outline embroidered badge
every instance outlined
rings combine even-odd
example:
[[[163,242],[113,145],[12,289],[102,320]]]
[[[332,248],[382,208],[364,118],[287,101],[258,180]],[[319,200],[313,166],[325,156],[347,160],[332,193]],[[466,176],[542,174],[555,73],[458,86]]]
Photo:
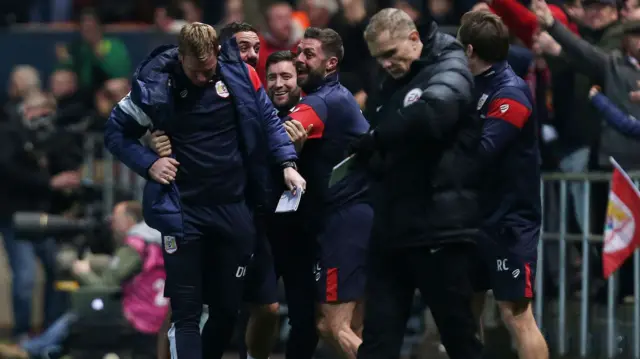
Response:
[[[225,84],[221,81],[217,81],[215,85],[215,87],[217,95],[218,95],[223,98],[227,98],[229,95],[229,93],[227,89]]]
[[[163,240],[165,252],[169,254],[175,253],[177,250],[177,244],[174,236],[164,236]]]
[[[406,107],[414,103],[419,99],[423,92],[421,89],[417,88],[410,90],[406,95],[403,102],[403,106]]]

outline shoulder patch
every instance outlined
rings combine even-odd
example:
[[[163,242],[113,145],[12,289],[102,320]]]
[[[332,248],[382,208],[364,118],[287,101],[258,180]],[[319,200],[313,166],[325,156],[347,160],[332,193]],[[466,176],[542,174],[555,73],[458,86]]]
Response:
[[[414,88],[407,93],[404,98],[403,104],[404,108],[414,103],[419,99],[423,92],[422,90],[418,88]]]

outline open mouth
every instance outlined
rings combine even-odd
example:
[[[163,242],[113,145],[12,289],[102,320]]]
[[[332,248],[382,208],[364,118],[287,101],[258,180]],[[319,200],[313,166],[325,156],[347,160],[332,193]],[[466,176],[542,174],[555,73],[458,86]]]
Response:
[[[274,96],[273,100],[274,100],[277,102],[287,101],[288,99],[289,92],[287,91],[278,91],[273,94]]]

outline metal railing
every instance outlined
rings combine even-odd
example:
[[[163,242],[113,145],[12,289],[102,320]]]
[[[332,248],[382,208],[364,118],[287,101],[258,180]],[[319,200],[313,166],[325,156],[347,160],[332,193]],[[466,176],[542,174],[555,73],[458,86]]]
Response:
[[[586,173],[582,174],[550,173],[543,176],[541,191],[544,204],[544,215],[542,237],[538,247],[538,273],[535,284],[536,296],[534,307],[536,321],[546,335],[552,349],[558,356],[577,355],[582,358],[603,357],[610,358],[619,357],[640,359],[640,250],[636,249],[633,255],[633,290],[631,315],[632,319],[632,330],[630,334],[621,327],[627,327],[627,317],[616,316],[617,312],[628,313],[630,304],[620,306],[618,291],[619,272],[614,273],[606,282],[605,319],[601,319],[602,306],[595,300],[593,293],[602,279],[602,272],[592,272],[594,253],[602,249],[603,236],[594,233],[594,224],[604,226],[604,217],[606,202],[593,203],[594,192],[593,187],[599,185],[600,192],[607,191],[611,173]],[[576,245],[581,248],[580,277],[578,303],[569,299],[570,287],[568,258],[570,249],[577,250]],[[547,253],[548,248],[555,246],[558,264],[557,291],[555,300],[550,298],[555,293],[545,293],[549,263],[555,259],[553,253]],[[602,212],[602,223],[592,223],[594,209]],[[640,173],[630,173],[637,187]],[[604,336],[605,340],[604,350],[598,347],[598,340]],[[577,220],[577,230],[571,231],[569,223]],[[606,323],[604,333],[601,326],[602,322]],[[577,306],[578,319],[574,314]],[[572,212],[570,202],[574,207]],[[573,340],[577,335],[578,341]]]
[[[603,236],[597,232],[599,223],[593,218],[594,210],[602,212],[601,225],[603,230],[606,201],[593,203],[594,186],[599,186],[598,191],[607,191],[611,173],[549,173],[542,176],[541,194],[543,199],[544,217],[538,253],[537,273],[535,285],[536,296],[534,304],[535,318],[548,340],[553,353],[559,356],[578,356],[582,358],[602,357],[607,358],[621,357],[640,359],[640,250],[635,250],[633,257],[633,294],[630,303],[619,305],[618,290],[619,272],[612,275],[606,282],[606,294],[604,304],[599,303],[592,294],[604,283],[601,272],[592,271],[594,257],[598,258],[597,252],[602,248]],[[87,136],[85,147],[86,154],[84,169],[85,181],[102,186],[103,196],[102,207],[105,213],[110,213],[119,192],[127,192],[137,199],[141,199],[145,180],[114,159],[104,148],[101,134]],[[572,252],[581,258],[577,271],[581,277],[577,288],[572,288],[569,272],[572,263],[567,259]],[[631,175],[637,185],[640,180],[640,171]],[[632,316],[631,331],[625,330],[629,325],[628,316]],[[555,288],[547,283],[548,279],[557,282]],[[578,289],[573,297],[571,289]]]

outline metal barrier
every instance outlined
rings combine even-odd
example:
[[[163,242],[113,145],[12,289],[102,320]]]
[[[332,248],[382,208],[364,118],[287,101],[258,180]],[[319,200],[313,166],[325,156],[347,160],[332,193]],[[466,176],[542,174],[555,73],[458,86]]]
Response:
[[[591,298],[592,284],[597,282],[602,276],[601,272],[592,273],[591,269],[592,249],[602,248],[603,236],[593,234],[591,218],[595,207],[606,203],[592,203],[594,184],[600,184],[602,190],[607,190],[611,175],[607,173],[586,173],[582,174],[550,173],[543,176],[541,191],[544,204],[544,223],[538,250],[537,276],[535,285],[536,293],[534,308],[536,320],[550,343],[551,350],[559,356],[578,355],[582,358],[602,357],[611,358],[619,356],[640,359],[640,250],[636,249],[633,256],[633,291],[632,330],[628,336],[623,328],[628,326],[626,320],[615,315],[622,308],[621,314],[627,313],[629,308],[618,306],[617,281],[620,273],[616,273],[607,280],[605,321],[606,327],[604,350],[599,350],[597,338],[602,338],[599,305]],[[581,275],[579,302],[574,307],[568,297],[569,285],[567,274],[569,264],[567,260],[568,250],[578,243],[582,250],[580,269]],[[548,248],[557,244],[558,275],[557,282],[557,300],[549,299],[550,295],[546,295],[545,275],[548,270],[548,261],[553,260],[547,252]],[[578,231],[570,231],[569,226],[572,214],[578,222]],[[640,173],[631,174],[637,185]],[[579,345],[570,345],[576,341],[572,339],[577,333]],[[578,318],[573,317],[577,305],[579,314]],[[572,323],[572,319],[578,319],[577,327]],[[574,212],[569,211],[571,202],[574,206]],[[548,202],[556,196],[558,201]],[[632,348],[624,345],[630,341]],[[552,314],[547,313],[546,306]]]
[[[592,204],[593,184],[599,184],[604,188],[612,176],[608,173],[586,173],[582,174],[550,173],[543,176],[541,194],[543,199],[544,217],[538,253],[537,273],[535,285],[536,297],[534,305],[535,318],[548,340],[553,353],[559,356],[576,355],[582,358],[604,357],[609,358],[620,357],[640,359],[640,250],[635,251],[633,257],[633,288],[632,331],[626,336],[627,321],[615,314],[627,314],[630,305],[623,306],[621,312],[618,305],[617,284],[619,272],[607,279],[606,300],[604,320],[600,319],[601,307],[591,297],[592,287],[602,276],[601,272],[592,273],[591,249],[601,249],[603,237],[593,233],[591,217],[594,208],[599,205],[606,206],[606,202]],[[128,193],[141,200],[145,180],[114,159],[103,145],[102,134],[92,134],[86,137],[85,150],[84,180],[88,183],[102,186],[103,195],[102,210],[109,214],[116,200],[116,194],[121,191]],[[569,288],[567,256],[575,244],[581,246],[580,281],[580,293],[577,303],[568,296]],[[557,260],[557,296],[546,292],[545,277],[553,260]],[[598,344],[597,338],[602,338],[601,322],[605,322],[604,341],[604,350]],[[579,230],[571,231],[570,224],[572,218],[578,222]],[[630,173],[636,184],[640,181],[640,173]],[[570,211],[571,203],[575,211]],[[576,306],[578,315],[574,315]],[[552,273],[551,279],[556,278]]]
[[[102,190],[102,208],[103,214],[109,214],[115,204],[119,193],[130,195],[135,199],[141,201],[145,180],[113,157],[104,146],[103,137],[103,133],[92,133],[87,135],[84,145],[84,149],[83,182],[86,184],[100,186]]]

